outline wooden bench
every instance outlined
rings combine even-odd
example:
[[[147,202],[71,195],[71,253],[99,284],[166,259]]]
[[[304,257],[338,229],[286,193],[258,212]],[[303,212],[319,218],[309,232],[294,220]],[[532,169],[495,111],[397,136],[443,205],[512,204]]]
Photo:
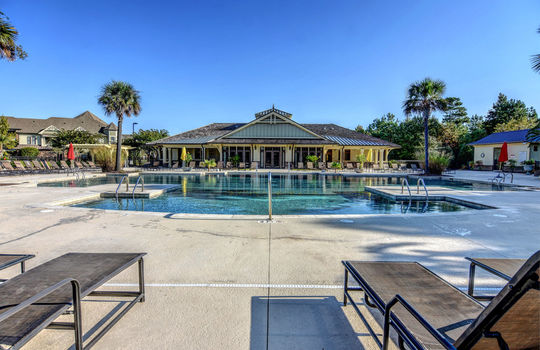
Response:
[[[75,338],[75,349],[83,350],[83,340],[81,314],[81,299],[87,296],[101,296],[128,297],[133,298],[122,311],[113,318],[85,345],[84,350],[90,348],[123,316],[138,302],[144,302],[144,282],[143,259],[144,253],[68,253],[29,270],[0,285],[0,345],[18,349],[45,328],[68,330],[73,330]],[[139,281],[139,291],[96,291],[99,287],[135,263],[138,263]],[[66,312],[71,307],[73,307],[74,322],[54,322],[58,317]]]

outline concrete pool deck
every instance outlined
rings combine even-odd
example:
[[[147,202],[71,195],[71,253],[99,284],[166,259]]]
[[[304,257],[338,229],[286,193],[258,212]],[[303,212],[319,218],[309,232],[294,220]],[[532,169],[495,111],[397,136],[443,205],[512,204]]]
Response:
[[[43,204],[75,197],[93,189],[23,186],[0,186],[0,245],[3,253],[29,253],[37,256],[26,264],[30,268],[67,252],[148,252],[145,259],[147,294],[146,302],[135,306],[105,337],[96,344],[95,349],[131,348],[240,349],[265,349],[268,338],[269,349],[375,349],[374,344],[352,307],[342,307],[343,271],[340,260],[416,260],[460,287],[466,287],[468,265],[463,256],[524,258],[540,248],[538,226],[540,222],[540,192],[470,192],[460,196],[498,207],[494,209],[425,215],[367,215],[352,217],[310,216],[298,217],[275,217],[274,222],[251,218],[206,218],[156,213],[125,212],[50,206]],[[83,305],[83,327],[86,334],[113,309],[121,306],[120,302],[104,302],[89,298]],[[28,344],[27,349],[68,348],[73,344],[71,331],[44,330]],[[128,289],[136,280],[136,271],[129,269],[110,282]],[[479,272],[478,287],[499,287],[502,281]],[[8,277],[17,273],[16,268],[11,268],[2,274]],[[367,319],[374,324],[369,312],[361,305]],[[17,181],[26,181],[22,175]]]

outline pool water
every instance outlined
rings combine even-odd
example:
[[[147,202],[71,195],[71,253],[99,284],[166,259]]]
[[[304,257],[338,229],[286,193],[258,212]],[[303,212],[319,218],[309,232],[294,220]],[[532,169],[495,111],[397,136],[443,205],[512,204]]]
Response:
[[[156,212],[183,213],[264,215],[268,214],[268,178],[266,174],[253,173],[228,175],[219,174],[205,175],[144,175],[145,184],[180,184],[179,189],[151,199],[124,199],[117,201],[113,199],[105,199],[73,205],[80,207],[121,210],[132,210]],[[399,185],[400,178],[386,178],[346,177],[339,175],[284,175],[272,175],[272,207],[274,215],[341,214],[387,214],[407,212],[441,212],[469,210],[470,208],[446,202],[412,203],[406,203],[396,202],[365,192],[364,186]],[[120,179],[110,178],[103,180],[118,182]]]

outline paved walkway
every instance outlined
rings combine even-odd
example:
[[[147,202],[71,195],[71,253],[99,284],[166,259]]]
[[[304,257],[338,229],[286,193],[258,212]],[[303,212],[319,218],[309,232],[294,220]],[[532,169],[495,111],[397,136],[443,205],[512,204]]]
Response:
[[[454,174],[450,174],[446,177],[451,177],[455,179],[462,180],[484,181],[489,182],[497,175],[497,172],[491,171],[483,171],[461,170],[457,170]],[[514,173],[514,179],[513,184],[523,186],[527,186],[536,187],[540,188],[540,177],[536,177],[532,175],[527,175],[523,173]],[[509,183],[509,180],[506,182]]]
[[[166,214],[108,211],[66,207],[47,207],[42,203],[70,198],[83,189],[69,188],[0,186],[0,246],[3,253],[31,253],[37,256],[27,264],[30,268],[67,252],[99,252],[142,251],[148,253],[145,263],[147,290],[146,302],[135,306],[94,348],[99,349],[131,348],[206,349],[265,349],[268,341],[268,349],[375,349],[374,343],[351,306],[343,307],[341,285],[344,279],[340,260],[417,260],[459,287],[466,287],[468,265],[463,256],[508,257],[527,257],[540,247],[537,219],[540,215],[540,197],[538,192],[478,192],[471,195],[486,203],[496,204],[500,209],[422,215],[368,215],[351,218],[326,217],[278,218],[272,223],[254,219],[198,219]],[[106,318],[109,312],[121,306],[120,302],[100,302],[94,297],[83,303],[85,335],[91,334],[95,324]],[[69,348],[73,342],[72,333],[46,329],[28,344],[28,349]],[[124,272],[112,281],[116,288],[130,288],[136,281],[136,269]],[[501,281],[480,272],[477,286],[490,288],[501,286]],[[369,322],[381,333],[366,308],[360,305]],[[3,276],[17,273],[12,267]]]

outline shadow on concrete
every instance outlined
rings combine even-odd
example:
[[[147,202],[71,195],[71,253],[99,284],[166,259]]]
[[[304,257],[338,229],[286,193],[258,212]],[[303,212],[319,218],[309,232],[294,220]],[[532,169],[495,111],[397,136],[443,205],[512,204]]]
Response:
[[[358,337],[369,335],[355,332],[342,310],[342,305],[334,296],[282,296],[270,297],[254,296],[251,303],[251,321],[250,350],[273,349],[364,349]]]

